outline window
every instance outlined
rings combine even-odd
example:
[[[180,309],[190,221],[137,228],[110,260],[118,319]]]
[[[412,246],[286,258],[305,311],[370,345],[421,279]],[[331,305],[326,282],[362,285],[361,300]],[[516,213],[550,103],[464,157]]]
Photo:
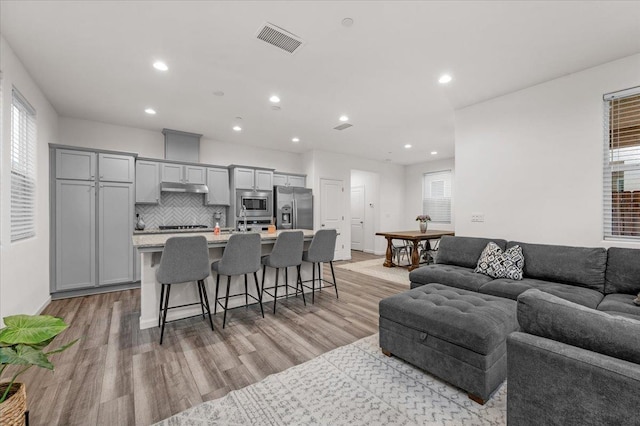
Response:
[[[604,238],[640,240],[640,87],[604,95],[604,204]]]
[[[423,175],[423,214],[428,214],[431,218],[433,222],[444,223],[451,223],[451,186],[452,175],[451,170],[431,173],[427,173]]]
[[[11,179],[11,242],[35,236],[35,163],[34,156],[35,152],[36,130],[35,111],[22,95],[14,88],[12,97],[11,120],[11,144],[10,157]]]

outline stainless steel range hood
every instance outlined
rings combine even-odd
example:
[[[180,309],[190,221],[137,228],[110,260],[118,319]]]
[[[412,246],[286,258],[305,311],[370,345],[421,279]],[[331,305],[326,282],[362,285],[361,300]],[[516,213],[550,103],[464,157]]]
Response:
[[[161,183],[161,191],[166,192],[196,193],[208,193],[209,191],[207,186],[203,184],[180,183],[166,182]]]

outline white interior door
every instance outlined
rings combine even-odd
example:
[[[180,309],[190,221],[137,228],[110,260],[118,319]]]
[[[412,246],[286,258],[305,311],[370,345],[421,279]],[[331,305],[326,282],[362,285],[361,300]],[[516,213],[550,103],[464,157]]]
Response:
[[[365,190],[364,186],[351,187],[351,249],[362,251],[364,250],[364,232],[365,210]]]
[[[321,215],[321,229],[336,229],[338,233],[335,251],[335,259],[338,260],[347,258],[344,253],[345,251],[345,244],[343,228],[344,214],[344,205],[343,198],[344,186],[342,180],[324,179],[320,180],[321,203],[320,207]]]

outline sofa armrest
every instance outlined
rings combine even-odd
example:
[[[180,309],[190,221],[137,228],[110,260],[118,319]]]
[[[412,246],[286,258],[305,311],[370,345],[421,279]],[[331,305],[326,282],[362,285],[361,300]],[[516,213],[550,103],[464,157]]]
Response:
[[[637,424],[637,404],[640,393],[640,365],[545,338],[515,331],[507,339],[508,372],[507,413],[508,424],[521,425],[570,425]]]

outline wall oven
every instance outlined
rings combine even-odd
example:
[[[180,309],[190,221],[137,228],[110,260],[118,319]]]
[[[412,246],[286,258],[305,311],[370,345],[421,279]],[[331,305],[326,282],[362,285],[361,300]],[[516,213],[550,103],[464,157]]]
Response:
[[[236,194],[236,217],[238,218],[242,217],[242,208],[245,207],[247,218],[253,218],[257,217],[264,218],[272,218],[273,206],[272,191],[263,191],[259,192],[238,190]]]

